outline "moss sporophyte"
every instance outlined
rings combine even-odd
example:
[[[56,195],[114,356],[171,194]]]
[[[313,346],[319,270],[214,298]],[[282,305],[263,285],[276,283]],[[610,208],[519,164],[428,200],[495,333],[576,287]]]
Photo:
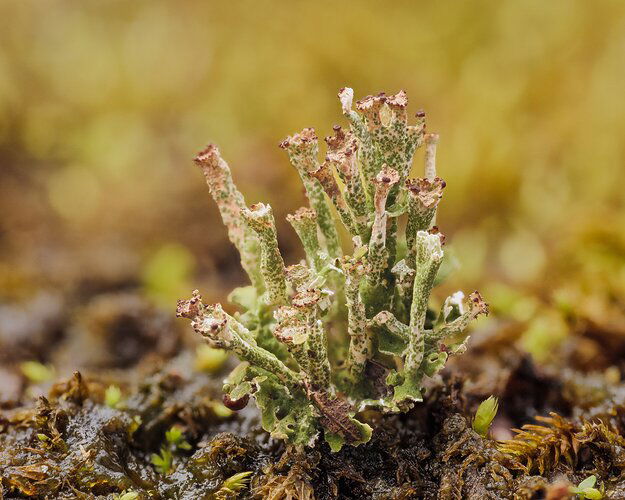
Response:
[[[408,125],[406,94],[367,96],[352,109],[353,91],[346,87],[338,93],[343,113],[349,122],[349,130],[334,126],[334,135],[326,138],[327,152],[324,161],[318,161],[319,143],[313,129],[307,128],[280,143],[302,179],[310,206],[301,208],[286,218],[303,244],[307,260],[286,267],[278,246],[272,206],[260,203],[249,206],[233,182],[230,169],[215,145],[210,145],[194,159],[203,172],[212,196],[217,204],[230,239],[240,253],[242,265],[252,285],[233,290],[228,300],[240,310],[231,315],[219,304],[204,304],[199,293],[178,302],[177,315],[191,320],[192,326],[211,346],[236,354],[242,361],[224,381],[224,403],[233,410],[241,409],[252,396],[260,410],[263,427],[273,436],[297,445],[313,445],[321,431],[334,452],[347,443],[355,446],[370,439],[372,428],[355,416],[367,407],[390,413],[405,412],[422,400],[424,379],[441,371],[449,356],[464,353],[468,337],[466,330],[471,321],[489,310],[477,291],[466,299],[461,291],[445,299],[438,316],[429,310],[430,296],[445,257],[443,251],[444,237],[435,225],[436,213],[446,183],[436,175],[436,151],[438,135],[426,133],[424,112],[417,113],[415,125]],[[409,178],[415,150],[425,147],[424,177]],[[351,245],[342,243],[336,223],[342,224],[351,237]]]

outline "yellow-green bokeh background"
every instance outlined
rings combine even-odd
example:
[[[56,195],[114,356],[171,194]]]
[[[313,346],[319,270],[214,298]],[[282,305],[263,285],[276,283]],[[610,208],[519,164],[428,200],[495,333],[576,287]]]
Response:
[[[310,125],[323,137],[342,119],[336,93],[341,86],[353,86],[358,98],[373,92],[407,90],[412,113],[422,107],[428,112],[430,130],[440,132],[439,173],[449,182],[439,220],[463,264],[455,283],[488,287],[518,306],[502,286],[550,296],[555,289],[547,280],[556,268],[594,286],[612,287],[621,301],[625,278],[623,249],[625,164],[625,2],[598,0],[325,2],[271,1],[83,1],[7,0],[0,2],[0,245],[4,266],[30,266],[46,275],[136,275],[155,296],[167,301],[190,285],[210,288],[217,297],[242,277],[199,173],[189,160],[208,141],[217,143],[230,163],[240,187],[250,202],[269,201],[278,215],[282,246],[291,260],[300,255],[283,217],[304,201],[298,179],[277,144],[284,136]],[[610,256],[606,264],[586,243],[588,238]],[[601,243],[606,234],[614,241],[607,253]]]

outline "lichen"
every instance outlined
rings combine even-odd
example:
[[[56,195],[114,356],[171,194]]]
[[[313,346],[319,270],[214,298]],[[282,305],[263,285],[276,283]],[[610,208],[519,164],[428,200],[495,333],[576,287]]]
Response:
[[[240,253],[242,265],[250,277],[251,286],[235,290],[229,298],[240,310],[231,315],[219,304],[204,304],[196,290],[190,300],[179,300],[177,315],[188,319],[211,347],[228,350],[243,361],[227,379],[224,388],[228,408],[241,409],[252,396],[261,411],[263,427],[273,435],[296,445],[314,445],[320,430],[334,452],[346,443],[356,445],[370,440],[372,428],[356,414],[370,407],[386,413],[406,412],[423,399],[424,379],[440,371],[450,356],[466,350],[466,327],[477,315],[489,312],[479,293],[473,292],[465,305],[461,291],[448,298],[435,322],[429,319],[430,296],[444,257],[444,237],[434,224],[445,182],[436,175],[436,150],[438,135],[426,133],[425,114],[419,111],[415,125],[408,125],[406,92],[364,97],[352,110],[353,90],[345,88],[338,92],[342,110],[349,123],[349,131],[335,125],[334,135],[325,139],[328,147],[324,161],[320,161],[318,139],[312,127],[286,138],[281,144],[302,179],[310,205],[286,217],[304,246],[306,260],[286,267],[279,250],[274,217],[270,205],[259,203],[247,208],[242,194],[235,187],[229,167],[212,144],[194,159],[202,169],[232,242]],[[409,179],[415,151],[425,144],[423,178]],[[337,222],[351,235],[351,246],[340,240]],[[404,238],[400,238],[400,219],[406,219]]]

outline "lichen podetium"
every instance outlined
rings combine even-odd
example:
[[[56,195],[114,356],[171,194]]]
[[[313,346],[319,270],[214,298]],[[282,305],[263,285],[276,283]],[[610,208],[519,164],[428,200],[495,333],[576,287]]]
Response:
[[[444,257],[444,237],[435,225],[436,211],[446,184],[436,173],[436,149],[439,136],[425,132],[425,114],[418,111],[415,125],[408,125],[406,94],[367,96],[352,109],[353,91],[344,87],[339,93],[342,110],[349,123],[349,131],[335,125],[323,162],[318,159],[318,138],[310,127],[280,143],[302,179],[310,206],[301,208],[287,218],[305,248],[306,260],[286,267],[278,247],[274,217],[270,206],[260,203],[249,207],[233,182],[230,170],[215,145],[210,145],[194,159],[202,169],[232,241],[240,253],[242,263],[252,285],[234,290],[228,299],[241,309],[231,316],[219,304],[205,305],[196,290],[191,299],[179,301],[177,315],[191,320],[193,328],[213,347],[234,352],[242,361],[224,383],[224,402],[233,409],[240,409],[252,396],[260,409],[263,427],[273,435],[294,444],[314,446],[320,431],[334,452],[346,444],[357,445],[370,439],[372,429],[356,415],[367,407],[390,413],[406,411],[422,399],[423,381],[441,370],[450,355],[461,354],[466,348],[468,323],[489,309],[477,291],[465,301],[463,292],[455,292],[444,303],[438,316],[428,313],[431,293]],[[409,178],[415,150],[425,145],[423,178]],[[351,243],[341,242],[336,224],[342,224],[351,237]],[[399,227],[406,227],[403,239]]]

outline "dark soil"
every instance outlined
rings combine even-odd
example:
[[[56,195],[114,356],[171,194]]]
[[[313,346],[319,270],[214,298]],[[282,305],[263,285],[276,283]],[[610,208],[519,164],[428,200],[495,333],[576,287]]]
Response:
[[[619,360],[605,355],[592,371],[575,362],[584,333],[573,335],[563,348],[558,366],[538,367],[531,358],[514,347],[515,325],[501,323],[477,334],[469,352],[453,361],[440,378],[431,381],[425,401],[406,415],[361,414],[376,429],[370,443],[356,447],[347,447],[334,455],[322,441],[315,449],[298,450],[272,440],[260,427],[253,404],[228,417],[220,410],[221,381],[229,369],[210,375],[193,369],[194,338],[186,335],[167,313],[157,310],[131,290],[94,292],[81,302],[46,293],[33,300],[12,303],[0,309],[0,320],[6,327],[0,341],[3,365],[0,369],[0,456],[1,498],[118,498],[125,492],[136,492],[139,498],[209,499],[213,498],[390,499],[412,498],[441,499],[571,499],[569,488],[594,473],[607,499],[625,499],[625,392]],[[470,424],[478,404],[491,393],[499,397],[500,409],[487,439],[473,432]],[[190,449],[172,448],[172,464],[167,474],[157,470],[150,457],[166,445],[165,432],[173,426],[181,428]],[[55,364],[58,382],[29,383],[18,370],[18,362],[31,359]],[[238,493],[224,489],[224,482],[234,474],[250,471],[249,483]],[[122,403],[113,409],[105,404],[105,389],[112,383],[122,388]],[[514,439],[513,429],[528,426]],[[79,367],[80,372],[66,373],[67,367]],[[603,339],[596,328],[591,337]]]

